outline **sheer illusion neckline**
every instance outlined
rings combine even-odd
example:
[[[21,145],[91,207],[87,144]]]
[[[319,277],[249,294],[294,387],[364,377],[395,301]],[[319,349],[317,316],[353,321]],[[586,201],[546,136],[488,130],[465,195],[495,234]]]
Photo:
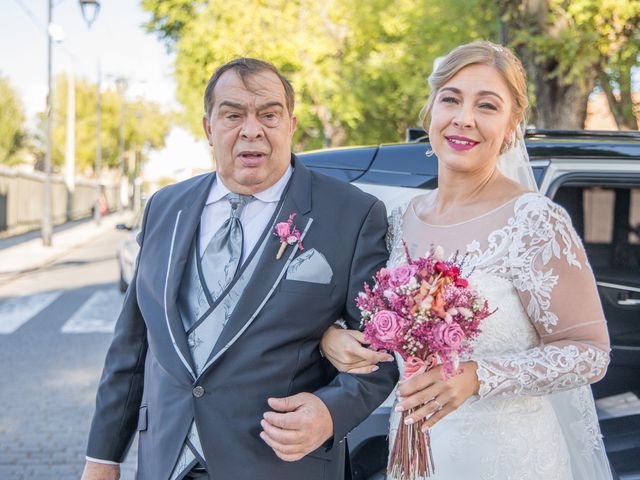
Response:
[[[423,221],[415,210],[415,199],[409,202],[409,209],[416,220],[422,225],[435,228],[449,228],[464,225],[487,217],[515,203],[519,199],[529,195],[536,195],[536,192],[526,192],[512,198],[505,202],[477,216],[459,222],[447,224],[435,224]],[[435,195],[435,190],[424,195]]]

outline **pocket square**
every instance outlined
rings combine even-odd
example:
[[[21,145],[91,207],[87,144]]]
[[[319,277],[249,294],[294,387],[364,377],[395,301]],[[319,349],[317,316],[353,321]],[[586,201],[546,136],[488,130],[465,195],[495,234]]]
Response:
[[[305,251],[292,261],[287,270],[286,279],[291,280],[302,281],[321,284],[328,284],[332,282],[333,272],[329,264],[323,254],[314,249],[310,249]]]

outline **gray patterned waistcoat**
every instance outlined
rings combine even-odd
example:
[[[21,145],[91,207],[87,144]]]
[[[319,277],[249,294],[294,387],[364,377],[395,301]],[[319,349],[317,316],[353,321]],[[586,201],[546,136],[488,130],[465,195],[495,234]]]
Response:
[[[262,253],[269,237],[268,233],[263,235],[261,242],[246,260],[235,280],[220,291],[219,284],[215,279],[210,279],[202,269],[201,261],[198,257],[198,246],[195,240],[190,253],[190,260],[185,269],[178,297],[178,307],[184,327],[188,334],[188,343],[191,353],[196,375],[200,375],[208,366],[213,348],[259,262]],[[191,425],[175,467],[169,480],[179,480],[198,463],[206,466],[198,433],[194,420]],[[272,221],[267,228],[272,229]],[[213,289],[208,288],[208,285],[214,285]]]

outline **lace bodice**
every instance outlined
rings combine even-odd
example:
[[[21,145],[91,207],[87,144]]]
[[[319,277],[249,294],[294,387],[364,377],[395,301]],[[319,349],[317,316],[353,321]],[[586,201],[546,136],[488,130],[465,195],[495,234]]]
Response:
[[[454,225],[440,226],[423,223],[416,213],[416,202],[434,202],[436,193],[429,192],[393,212],[391,224],[391,264],[404,261],[402,238],[406,241],[412,256],[422,255],[432,246],[441,245],[448,255],[468,253],[464,274],[485,295],[496,312],[483,323],[483,330],[476,343],[473,358],[478,364],[478,376],[480,383],[480,397],[520,395],[540,395],[562,391],[590,383],[604,376],[608,362],[609,343],[603,311],[600,305],[594,278],[582,245],[565,210],[537,192],[524,194],[480,217]]]

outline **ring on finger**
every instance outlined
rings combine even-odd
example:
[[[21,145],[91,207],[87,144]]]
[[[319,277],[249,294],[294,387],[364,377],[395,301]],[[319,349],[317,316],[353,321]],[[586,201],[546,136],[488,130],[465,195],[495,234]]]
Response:
[[[437,406],[438,407],[436,411],[439,411],[443,409],[443,405],[436,399],[435,398],[431,400],[431,401],[435,403]]]

